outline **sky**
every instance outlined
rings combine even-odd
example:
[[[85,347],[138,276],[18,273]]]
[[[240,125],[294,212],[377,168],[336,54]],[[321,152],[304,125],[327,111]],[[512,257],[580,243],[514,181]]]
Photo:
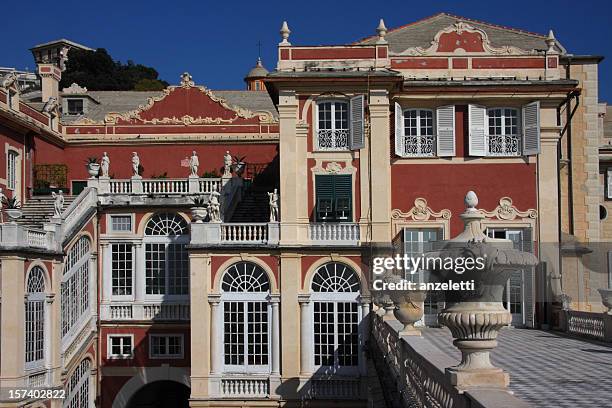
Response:
[[[179,83],[179,74],[188,71],[197,83],[213,89],[244,89],[243,77],[256,62],[261,42],[261,56],[265,67],[272,71],[276,64],[279,30],[283,20],[287,20],[291,31],[290,42],[295,45],[343,44],[374,34],[379,18],[383,18],[389,29],[409,23],[440,12],[445,12],[474,19],[545,34],[552,28],[557,38],[570,53],[609,56],[599,66],[599,100],[612,102],[612,1],[553,1],[431,1],[420,2],[403,0],[353,1],[326,0],[298,1],[186,0],[162,1],[156,0],[56,1],[52,2],[33,0],[29,2],[5,1],[2,6],[4,18],[0,30],[4,34],[1,47],[0,66],[35,69],[29,48],[37,44],[61,38],[66,38],[93,48],[106,48],[114,59],[124,62],[128,60],[154,67],[163,79],[172,84]]]

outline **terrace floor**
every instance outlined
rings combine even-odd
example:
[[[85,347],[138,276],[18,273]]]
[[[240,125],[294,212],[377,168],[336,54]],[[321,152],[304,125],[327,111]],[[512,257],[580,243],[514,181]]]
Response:
[[[499,346],[492,354],[492,362],[510,373],[510,389],[520,398],[537,407],[562,407],[575,408],[598,407],[612,407],[612,347],[604,344],[565,336],[554,332],[526,329],[504,328],[498,338]],[[422,331],[423,335],[448,355],[459,360],[460,352],[453,346],[450,331],[445,328],[427,328]]]

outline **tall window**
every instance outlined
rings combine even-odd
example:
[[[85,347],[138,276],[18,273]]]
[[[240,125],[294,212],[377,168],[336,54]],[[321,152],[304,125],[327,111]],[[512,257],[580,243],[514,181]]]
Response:
[[[36,266],[30,270],[27,280],[27,289],[25,309],[25,356],[26,368],[34,368],[43,364],[44,358],[45,328],[45,280],[43,268]]]
[[[224,273],[221,284],[223,307],[224,345],[224,355],[225,371],[244,372],[269,372],[269,338],[270,334],[269,311],[270,306],[268,300],[270,289],[270,284],[266,272],[259,266],[250,262],[239,262],[228,268]]]
[[[18,173],[17,165],[17,161],[18,153],[12,150],[7,153],[7,187],[11,190],[15,190],[17,185],[17,171]]]
[[[520,143],[521,135],[519,129],[519,119],[518,110],[513,108],[494,108],[488,110],[488,149],[489,155],[498,156],[517,156],[521,155],[521,148]]]
[[[311,288],[313,301],[314,347],[314,366],[319,367],[331,367],[335,369],[357,367],[359,363],[359,323],[361,319],[360,309],[357,300],[360,290],[360,284],[357,274],[349,267],[340,263],[327,263],[319,268],[313,277]]]
[[[352,215],[352,177],[349,175],[315,175],[316,206],[316,220],[327,222],[350,222],[353,220]]]
[[[404,111],[404,156],[411,156],[420,157],[427,156],[435,156],[434,116],[432,110],[418,109],[411,109]]]
[[[90,240],[86,237],[81,237],[73,246],[69,251],[65,261],[64,270],[61,286],[61,296],[62,336],[66,336],[79,320],[83,316],[89,311],[89,288],[90,270],[89,266],[90,258]]]
[[[329,101],[327,102],[321,102],[317,104],[318,112],[318,128],[317,132],[318,146],[318,150],[345,150],[349,148],[349,104],[346,102]]]
[[[111,245],[111,254],[112,258],[111,269],[111,276],[112,296],[131,296],[133,292],[133,251],[132,244],[128,243],[116,243]]]
[[[153,215],[145,228],[145,295],[188,295],[189,285],[189,263],[188,256],[185,246],[189,240],[187,222],[177,214],[165,213]]]
[[[84,359],[75,370],[66,384],[65,389],[65,399],[63,403],[63,408],[88,408],[93,405],[90,402],[90,392],[89,388],[91,363],[89,359]]]

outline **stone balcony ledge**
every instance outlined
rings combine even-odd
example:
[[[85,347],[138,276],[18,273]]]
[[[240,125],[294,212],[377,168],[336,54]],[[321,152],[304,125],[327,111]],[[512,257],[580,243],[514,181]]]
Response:
[[[260,223],[221,223],[211,222],[203,223],[193,222],[191,225],[191,247],[232,246],[278,246],[280,238],[280,228],[278,222]]]

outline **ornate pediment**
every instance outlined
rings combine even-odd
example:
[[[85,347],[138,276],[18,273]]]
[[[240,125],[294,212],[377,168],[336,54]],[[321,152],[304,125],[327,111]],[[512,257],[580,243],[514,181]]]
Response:
[[[391,219],[402,219],[407,220],[411,219],[414,221],[427,221],[431,218],[438,219],[443,219],[447,220],[451,218],[451,211],[447,209],[444,209],[439,212],[435,212],[429,207],[426,199],[422,198],[416,198],[414,202],[414,206],[406,213],[398,209],[391,210]]]
[[[486,32],[482,29],[476,28],[462,21],[459,21],[441,30],[435,35],[433,40],[428,48],[418,47],[409,48],[396,55],[416,56],[443,55],[470,54],[474,53],[481,54],[504,55],[521,55],[532,54],[532,51],[525,50],[512,46],[494,47],[491,43]]]
[[[231,104],[216,95],[205,86],[196,86],[190,74],[184,73],[181,77],[181,83],[177,86],[171,86],[162,91],[160,96],[148,98],[147,102],[134,110],[122,113],[110,113],[106,115],[105,122],[109,124],[150,124],[201,125],[213,125],[238,123],[242,122],[253,123],[272,123],[274,120],[270,112],[254,112]]]
[[[533,209],[528,209],[524,211],[519,210],[513,204],[513,200],[509,197],[502,197],[499,201],[499,205],[492,211],[479,210],[488,218],[495,218],[502,221],[511,221],[517,218],[527,219],[537,219],[537,210]]]

